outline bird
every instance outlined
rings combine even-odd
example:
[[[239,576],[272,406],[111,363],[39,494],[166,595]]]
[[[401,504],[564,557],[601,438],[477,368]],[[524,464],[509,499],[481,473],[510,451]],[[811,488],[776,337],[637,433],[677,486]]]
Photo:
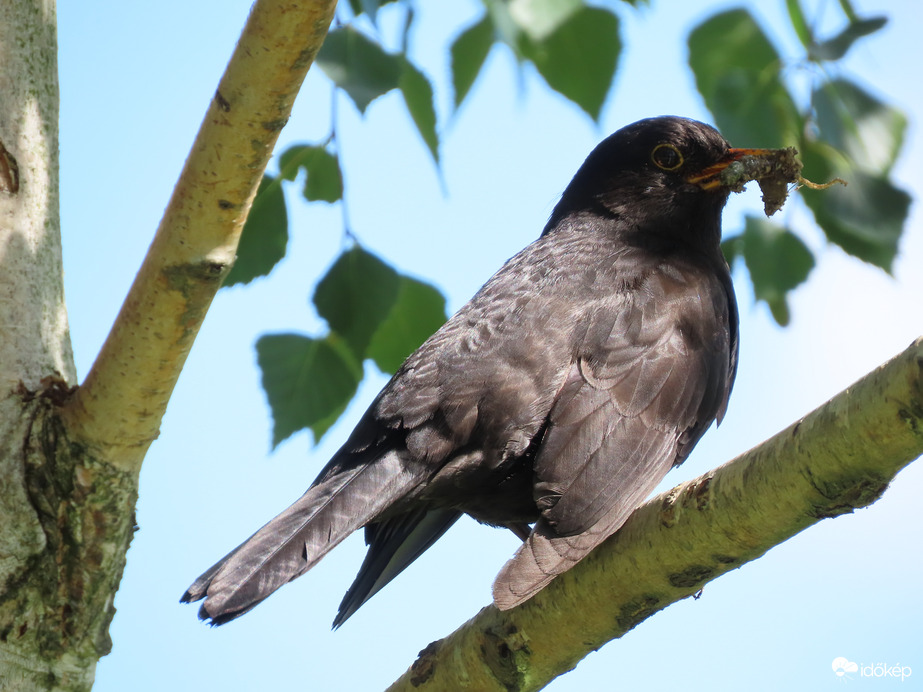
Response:
[[[497,575],[492,592],[494,604],[504,610],[521,605],[618,530],[673,466],[681,464],[712,423],[724,419],[738,364],[738,311],[729,268],[720,248],[722,212],[732,188],[721,182],[721,171],[746,156],[761,157],[774,150],[733,148],[714,127],[688,118],[662,116],[636,121],[606,138],[591,152],[563,192],[540,236],[510,260],[396,371],[307,491],[295,502],[196,579],[180,600],[203,601],[198,617],[219,626],[246,613],[286,583],[302,575],[355,530],[364,529],[368,552],[334,619],[334,629],[432,545],[465,513],[481,523],[512,530],[523,542]]]

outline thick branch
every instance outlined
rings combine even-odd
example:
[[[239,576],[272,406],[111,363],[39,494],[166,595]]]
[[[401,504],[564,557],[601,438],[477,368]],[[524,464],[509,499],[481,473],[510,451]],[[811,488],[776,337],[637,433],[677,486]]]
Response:
[[[136,475],[146,450],[158,434],[160,421],[187,355],[213,297],[234,260],[240,232],[278,134],[288,118],[297,93],[330,25],[336,1],[259,0],[254,6],[235,51],[211,103],[151,247],[109,335],[88,376],[63,413],[73,439],[90,445],[97,455]]]
[[[921,338],[901,355],[877,369],[815,411],[751,451],[709,473],[657,497],[638,509],[614,537],[524,605],[504,613],[489,605],[447,638],[429,645],[414,664],[391,688],[391,692],[457,689],[476,689],[484,691],[536,690],[575,666],[583,656],[625,633],[657,611],[696,592],[707,582],[755,558],[821,519],[847,513],[877,500],[899,470],[923,453],[923,342]]]

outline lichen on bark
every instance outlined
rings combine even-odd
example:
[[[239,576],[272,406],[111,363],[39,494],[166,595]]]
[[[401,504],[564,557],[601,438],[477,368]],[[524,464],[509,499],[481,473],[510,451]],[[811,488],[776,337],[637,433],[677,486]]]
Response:
[[[20,467],[26,495],[33,511],[22,516],[40,527],[42,539],[11,578],[0,596],[0,646],[6,674],[14,675],[16,658],[34,675],[37,660],[45,664],[46,687],[53,689],[90,689],[98,658],[111,650],[108,628],[115,612],[113,598],[125,566],[126,554],[135,528],[133,510],[137,497],[134,477],[94,458],[85,447],[70,441],[57,414],[57,405],[50,397],[26,392],[21,405],[26,417]]]

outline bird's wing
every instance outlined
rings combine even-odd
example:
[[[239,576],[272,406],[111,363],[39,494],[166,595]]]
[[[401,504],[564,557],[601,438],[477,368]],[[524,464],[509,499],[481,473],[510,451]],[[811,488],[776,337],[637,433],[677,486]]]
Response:
[[[414,560],[446,530],[464,508],[459,506],[459,495],[477,488],[481,476],[492,479],[497,465],[528,446],[532,432],[542,425],[557,385],[547,384],[548,393],[536,393],[537,384],[552,380],[541,370],[526,378],[513,378],[529,354],[508,356],[503,348],[520,345],[520,323],[510,306],[528,304],[537,294],[532,273],[541,269],[541,256],[534,267],[535,247],[550,256],[549,241],[541,241],[514,258],[475,298],[411,355],[376,398],[339,451],[333,457],[304,496],[197,579],[182,597],[183,602],[205,599],[200,615],[218,624],[240,616],[289,580],[303,574],[352,531],[368,525],[369,553],[360,573],[344,600],[335,624],[340,624],[368,598]],[[543,394],[549,405],[532,413],[532,402]],[[431,482],[448,465],[446,483]],[[454,482],[460,478],[469,485],[461,490]],[[567,364],[567,355],[556,359]]]
[[[696,271],[675,271],[652,273],[618,305],[600,306],[592,320],[583,351],[578,354],[550,412],[547,430],[535,463],[536,500],[542,514],[528,539],[500,573],[494,585],[494,600],[502,610],[522,603],[617,530],[674,465],[682,461],[725,402],[731,373],[728,299],[720,282]]]

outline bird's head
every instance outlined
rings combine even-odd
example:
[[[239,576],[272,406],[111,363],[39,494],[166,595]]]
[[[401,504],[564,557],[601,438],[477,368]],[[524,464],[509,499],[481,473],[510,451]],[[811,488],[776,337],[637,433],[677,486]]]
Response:
[[[551,232],[566,219],[585,214],[613,220],[620,234],[655,235],[685,242],[696,242],[695,237],[705,234],[710,242],[716,243],[720,237],[720,215],[731,191],[741,191],[744,183],[755,178],[742,174],[730,177],[721,173],[731,165],[742,160],[772,159],[779,150],[732,148],[716,129],[704,123],[681,117],[665,116],[642,120],[622,128],[601,142],[588,157],[564,192],[545,229],[545,233]]]

